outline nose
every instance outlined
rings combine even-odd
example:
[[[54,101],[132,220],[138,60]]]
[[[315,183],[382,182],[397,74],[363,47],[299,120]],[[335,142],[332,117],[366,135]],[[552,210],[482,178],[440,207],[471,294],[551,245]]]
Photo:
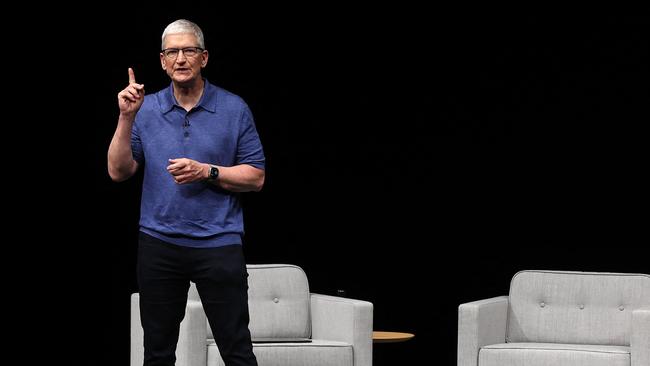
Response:
[[[186,56],[184,54],[183,50],[179,50],[179,52],[177,56],[176,61],[177,63],[181,63],[186,61]]]

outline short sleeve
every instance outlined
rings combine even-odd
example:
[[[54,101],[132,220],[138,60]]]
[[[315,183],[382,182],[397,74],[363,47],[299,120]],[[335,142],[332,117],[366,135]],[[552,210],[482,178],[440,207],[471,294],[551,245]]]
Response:
[[[142,142],[140,136],[139,130],[137,126],[137,119],[133,124],[131,134],[131,141],[132,155],[134,160],[141,166],[144,162],[144,154],[142,146]]]
[[[243,164],[247,164],[263,170],[265,169],[265,158],[262,145],[256,129],[252,114],[248,106],[244,105],[240,121],[237,151],[237,165]]]

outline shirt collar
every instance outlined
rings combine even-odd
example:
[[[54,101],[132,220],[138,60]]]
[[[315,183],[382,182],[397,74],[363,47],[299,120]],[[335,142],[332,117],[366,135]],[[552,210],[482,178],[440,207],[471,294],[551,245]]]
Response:
[[[204,90],[200,99],[196,107],[199,107],[213,113],[216,111],[217,95],[217,88],[210,84],[206,78],[203,78],[204,82]],[[182,108],[177,102],[173,92],[173,83],[169,83],[171,85],[162,92],[161,105],[161,110],[164,115],[169,112],[176,106]]]

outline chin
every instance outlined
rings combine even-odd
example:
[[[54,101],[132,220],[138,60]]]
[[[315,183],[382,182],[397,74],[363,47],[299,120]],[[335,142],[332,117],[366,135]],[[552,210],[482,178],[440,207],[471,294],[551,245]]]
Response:
[[[171,79],[178,84],[182,85],[185,84],[191,84],[195,82],[196,81],[196,77],[194,75],[190,75],[188,76],[184,76],[180,77],[176,76]]]

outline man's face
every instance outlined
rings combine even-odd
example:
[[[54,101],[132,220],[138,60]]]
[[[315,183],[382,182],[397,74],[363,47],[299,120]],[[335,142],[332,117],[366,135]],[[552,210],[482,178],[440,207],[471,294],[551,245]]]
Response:
[[[186,55],[184,51],[162,53],[160,54],[160,58],[162,67],[170,77],[174,81],[180,85],[192,83],[196,79],[200,77],[202,68],[206,66],[208,59],[208,52],[200,49],[196,50],[196,54],[190,55],[192,50]],[[164,50],[177,49],[181,50],[190,47],[199,47],[196,37],[192,34],[170,34],[165,37],[164,46]]]

